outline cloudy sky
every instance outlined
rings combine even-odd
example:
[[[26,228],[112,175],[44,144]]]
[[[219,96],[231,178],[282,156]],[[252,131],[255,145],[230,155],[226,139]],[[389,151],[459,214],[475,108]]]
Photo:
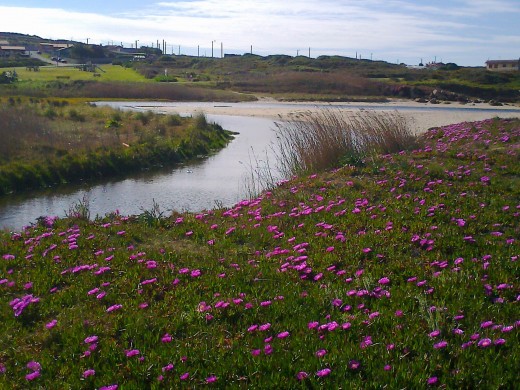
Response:
[[[452,62],[468,66],[482,66],[487,59],[515,59],[520,57],[520,0],[254,0],[176,0],[149,2],[132,0],[120,1],[57,1],[0,0],[0,31],[21,33],[56,39],[66,39],[99,44],[117,43],[131,48],[138,39],[138,46],[156,45],[157,40],[167,42],[167,52],[186,54],[195,55],[199,46],[201,55],[210,56],[212,42],[217,56],[223,43],[225,53],[244,54],[252,49],[255,54],[266,55],[271,54],[308,55],[310,47],[311,56],[328,55],[360,56],[366,58],[411,64],[434,61]]]

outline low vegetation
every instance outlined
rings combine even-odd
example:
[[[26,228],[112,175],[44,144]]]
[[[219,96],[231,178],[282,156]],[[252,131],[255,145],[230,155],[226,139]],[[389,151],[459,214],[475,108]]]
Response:
[[[88,222],[85,207],[73,208],[69,218],[44,217],[21,232],[0,234],[0,388],[15,388],[196,388],[202,386],[243,388],[329,388],[417,388],[515,388],[520,361],[518,301],[519,281],[519,165],[520,121],[497,119],[435,128],[426,133],[414,150],[375,156],[365,162],[280,182],[277,188],[228,209],[164,216],[158,207],[139,216],[128,217],[113,213]]]
[[[69,182],[117,175],[155,166],[169,165],[194,158],[224,147],[233,136],[224,130],[220,126],[207,123],[205,118],[182,118],[177,115],[159,115],[148,112],[126,112],[84,104],[75,104],[59,99],[11,99],[0,102],[0,139],[0,195],[42,187],[47,187]]]

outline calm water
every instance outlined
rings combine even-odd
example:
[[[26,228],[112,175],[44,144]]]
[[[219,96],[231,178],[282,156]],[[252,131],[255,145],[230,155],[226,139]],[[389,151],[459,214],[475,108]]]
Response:
[[[84,196],[88,199],[91,217],[100,216],[119,210],[122,215],[140,214],[145,210],[151,210],[155,200],[161,211],[199,211],[213,208],[220,205],[231,206],[247,196],[247,180],[251,171],[251,165],[263,164],[269,159],[270,143],[274,135],[274,122],[269,119],[250,117],[216,116],[207,115],[209,120],[220,124],[226,129],[241,133],[225,149],[214,155],[187,165],[150,172],[143,172],[123,179],[106,181],[98,184],[66,186],[56,189],[0,198],[0,228],[19,230],[24,226],[34,222],[40,216],[64,216],[70,206],[82,200]]]
[[[226,129],[241,133],[230,145],[215,155],[185,166],[139,173],[130,177],[108,180],[96,184],[72,185],[51,190],[34,192],[0,198],[0,228],[19,230],[24,226],[34,222],[39,216],[64,216],[71,206],[86,197],[92,217],[101,216],[118,210],[123,215],[139,214],[146,210],[151,210],[155,201],[160,207],[161,211],[199,211],[220,206],[231,206],[247,196],[247,179],[250,175],[252,165],[263,165],[268,161],[272,164],[274,159],[270,153],[270,147],[275,135],[273,130],[275,126],[273,120],[256,117],[214,115],[207,115],[209,120],[219,123]],[[162,112],[166,112],[168,107],[176,107],[182,114],[189,115],[195,104],[199,110],[210,107],[239,107],[309,109],[317,106],[313,104],[273,103],[171,103],[149,102],[110,102],[103,103],[120,109]],[[498,111],[492,109],[466,108],[435,106],[417,107],[378,105],[346,104],[335,107],[351,109],[437,111],[461,111],[470,109],[475,112],[485,112],[494,115],[518,114],[518,109],[505,109]]]

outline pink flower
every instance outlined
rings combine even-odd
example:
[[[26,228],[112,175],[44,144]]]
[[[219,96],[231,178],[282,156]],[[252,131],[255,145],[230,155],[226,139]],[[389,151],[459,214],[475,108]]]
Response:
[[[325,368],[316,372],[316,375],[319,377],[323,377],[327,376],[331,373],[331,369],[329,368]]]
[[[140,354],[140,351],[136,349],[132,349],[134,350],[130,350],[126,351],[126,357],[132,357]]]
[[[320,358],[326,355],[327,353],[327,351],[325,349],[322,349],[318,350],[315,354],[315,356]]]
[[[171,371],[174,367],[175,366],[171,363],[169,363],[169,364],[163,367],[162,368],[162,372],[164,372]]]
[[[181,376],[180,374],[180,380],[182,380],[183,381],[188,379],[189,378],[189,374],[187,371],[185,374],[184,372]]]
[[[41,375],[40,371],[33,371],[25,376],[25,378],[27,381],[31,381],[37,378]]]
[[[57,322],[57,321],[58,320],[54,319],[45,325],[47,329],[51,329],[56,326]]]
[[[219,379],[214,375],[212,375],[206,378],[206,383],[213,383],[217,381]]]
[[[479,341],[477,345],[479,346],[477,347],[485,348],[491,345],[492,345],[492,343],[491,339],[487,338],[485,338],[480,340]]]
[[[122,305],[120,304],[116,304],[114,305],[113,305],[108,308],[107,308],[106,312],[109,313],[115,311],[116,311],[122,308]]]
[[[308,377],[308,373],[304,372],[305,371],[301,371],[296,374],[297,381],[301,381],[307,378]]]
[[[167,333],[162,336],[161,341],[163,343],[170,343],[172,340],[172,336]]]
[[[378,283],[383,285],[387,285],[386,284],[390,283],[390,279],[387,277],[382,277],[384,278],[379,279]]]
[[[95,336],[89,336],[82,341],[86,344],[91,344],[96,342],[97,340],[98,342],[98,337],[94,335]]]
[[[90,376],[96,375],[95,374],[95,370],[91,369],[88,369],[83,372],[83,377],[86,378]]]
[[[111,385],[103,386],[98,389],[100,390],[116,390],[118,389],[118,385],[117,384],[113,384]]]
[[[506,340],[502,338],[499,338],[494,341],[494,345],[502,345],[506,343]]]
[[[369,315],[369,319],[372,319],[377,317],[381,314],[380,313],[376,311],[377,312],[374,312],[370,314]]]
[[[442,349],[446,347],[447,347],[448,344],[447,341],[443,341],[445,340],[441,341],[433,345],[435,346],[432,346],[436,349]]]
[[[35,361],[31,361],[26,364],[27,369],[28,369],[32,371],[37,371],[41,370],[41,364]]]
[[[427,383],[429,385],[433,385],[437,383],[438,382],[438,378],[435,376],[431,376],[433,377],[428,378]]]
[[[290,333],[288,331],[284,331],[280,333],[276,336],[280,339],[283,339],[289,337]]]

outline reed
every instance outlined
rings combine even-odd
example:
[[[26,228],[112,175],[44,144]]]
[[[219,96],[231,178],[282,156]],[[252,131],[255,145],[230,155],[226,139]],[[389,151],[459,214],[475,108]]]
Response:
[[[335,109],[330,108],[315,112],[308,112],[294,116],[288,121],[277,122],[275,152],[279,171],[286,177],[330,169],[342,164],[348,164],[355,165],[362,164],[367,157],[380,153],[384,154],[412,149],[416,144],[416,138],[405,118],[397,112],[378,112],[362,110],[354,115],[344,113]]]

